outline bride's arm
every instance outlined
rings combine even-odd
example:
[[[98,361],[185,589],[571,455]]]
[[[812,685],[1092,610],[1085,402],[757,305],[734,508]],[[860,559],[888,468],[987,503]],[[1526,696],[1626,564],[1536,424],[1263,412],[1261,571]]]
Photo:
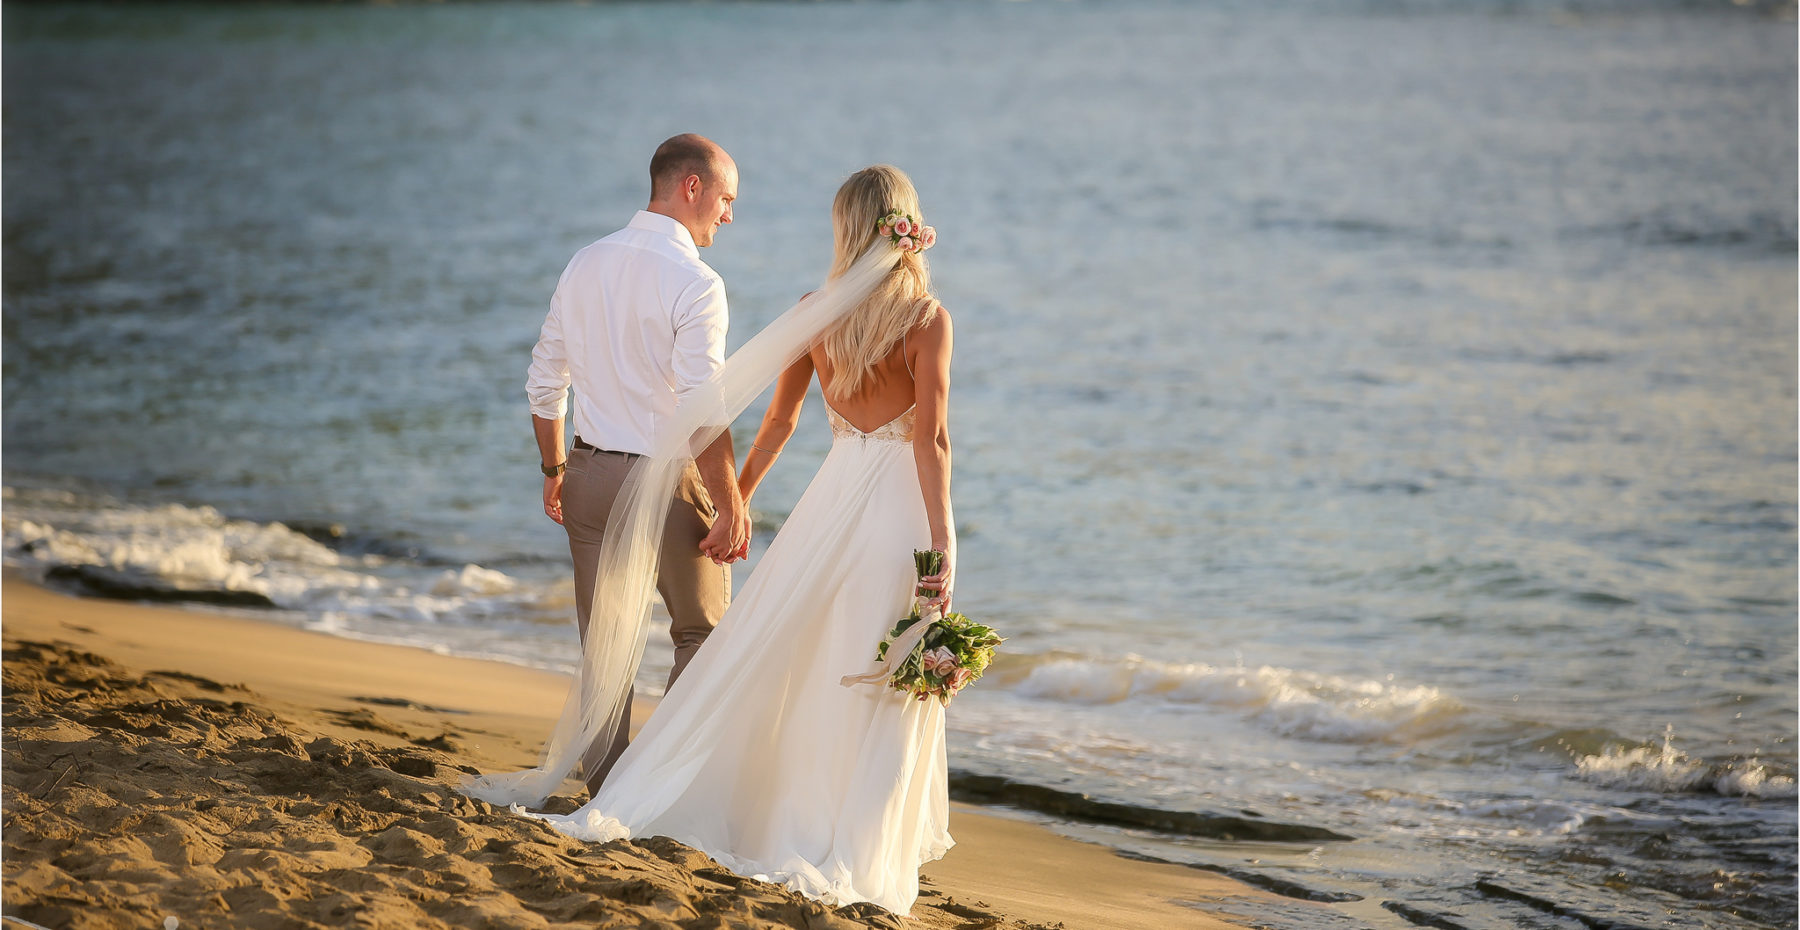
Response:
[[[912,369],[915,373],[916,407],[913,448],[917,470],[930,530],[932,547],[946,552],[946,570],[943,574],[921,582],[923,586],[939,589],[942,605],[947,609],[953,581],[954,543],[952,535],[950,494],[951,448],[947,423],[947,403],[953,338],[949,312],[940,306],[930,321],[909,340],[916,353]]]
[[[778,377],[772,399],[751,449],[746,453],[738,481],[740,493],[747,507],[753,493],[779,453],[794,431],[814,370],[810,354],[804,354]]]

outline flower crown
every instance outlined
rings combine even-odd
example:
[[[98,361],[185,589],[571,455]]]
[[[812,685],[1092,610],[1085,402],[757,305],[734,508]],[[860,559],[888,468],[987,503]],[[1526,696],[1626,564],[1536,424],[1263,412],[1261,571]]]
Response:
[[[934,227],[922,224],[910,215],[894,210],[883,216],[878,222],[878,234],[887,239],[903,252],[921,252],[932,247],[937,239]]]

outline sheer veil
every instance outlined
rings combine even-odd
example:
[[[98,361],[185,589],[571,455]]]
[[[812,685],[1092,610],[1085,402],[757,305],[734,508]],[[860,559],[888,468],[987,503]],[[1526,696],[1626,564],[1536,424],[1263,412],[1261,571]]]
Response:
[[[597,740],[609,743],[618,727],[630,725],[621,716],[646,644],[663,525],[677,481],[688,461],[706,447],[832,324],[860,305],[896,265],[903,253],[879,238],[845,271],[783,313],[738,349],[706,383],[688,394],[671,419],[656,430],[652,452],[636,461],[618,496],[606,524],[582,661],[537,768],[464,778],[458,790],[494,804],[539,807],[576,769],[585,750]]]

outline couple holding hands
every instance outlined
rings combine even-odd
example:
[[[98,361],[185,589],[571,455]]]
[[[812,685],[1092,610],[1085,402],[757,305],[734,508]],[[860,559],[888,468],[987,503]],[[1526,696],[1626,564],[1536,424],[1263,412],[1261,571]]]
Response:
[[[841,185],[830,210],[835,250],[825,282],[725,359],[727,312],[723,281],[698,256],[730,218],[738,180],[735,162],[710,139],[684,134],[662,143],[651,160],[651,202],[624,228],[581,249],[563,272],[532,356],[528,390],[545,479],[544,510],[569,533],[583,654],[580,669],[538,768],[470,779],[464,792],[546,820],[563,833],[593,841],[662,834],[694,846],[741,875],[777,882],[836,906],[865,900],[905,915],[918,895],[918,867],[950,848],[943,705],[883,687],[846,687],[845,674],[866,669],[918,586],[937,592],[930,604],[948,611],[955,559],[947,411],[952,334],[950,316],[933,296],[924,251],[936,242],[908,176],[888,164],[859,170]],[[750,499],[792,433],[813,378],[817,377],[833,436],[829,453],[735,600],[728,565],[748,553]],[[668,607],[676,655],[666,694],[635,740],[628,740],[632,683],[646,639],[653,588]],[[773,382],[773,398],[739,470],[728,424]],[[529,812],[575,771],[587,780],[591,800],[568,816]],[[928,548],[944,553],[942,572],[917,580],[913,552]],[[572,386],[574,438],[566,453],[564,422]]]

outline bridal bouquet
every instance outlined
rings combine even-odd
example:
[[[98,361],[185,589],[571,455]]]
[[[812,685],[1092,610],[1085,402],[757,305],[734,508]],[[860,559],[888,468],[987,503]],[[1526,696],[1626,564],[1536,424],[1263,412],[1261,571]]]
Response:
[[[935,695],[945,705],[959,691],[980,678],[991,662],[997,645],[1004,641],[992,628],[958,613],[942,614],[937,607],[924,603],[937,592],[922,587],[916,589],[912,610],[896,624],[878,648],[878,661],[886,662],[890,648],[917,638],[916,643],[888,677],[888,685],[923,701]],[[915,564],[920,577],[935,575],[943,569],[944,552],[915,550]],[[922,636],[905,636],[908,630],[921,623],[929,624]]]

